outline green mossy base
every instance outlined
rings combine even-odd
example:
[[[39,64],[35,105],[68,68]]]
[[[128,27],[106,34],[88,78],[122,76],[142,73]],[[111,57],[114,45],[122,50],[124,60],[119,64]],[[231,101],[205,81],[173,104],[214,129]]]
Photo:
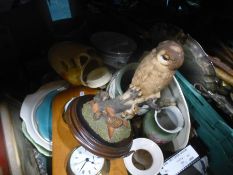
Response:
[[[129,121],[128,120],[129,125],[128,126],[130,127],[126,127],[123,125],[115,130],[111,139],[109,138],[108,133],[107,125],[106,123],[106,119],[103,117],[97,120],[94,120],[93,115],[93,113],[91,109],[91,105],[88,102],[83,105],[82,112],[84,118],[92,129],[93,130],[104,140],[111,143],[116,143],[121,141],[129,137],[131,133],[131,126]]]

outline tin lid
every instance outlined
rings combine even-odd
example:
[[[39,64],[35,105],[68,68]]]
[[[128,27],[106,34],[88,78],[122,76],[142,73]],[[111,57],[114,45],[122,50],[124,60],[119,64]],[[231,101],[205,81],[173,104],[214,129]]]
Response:
[[[100,32],[93,34],[90,39],[92,44],[99,50],[104,53],[108,55],[128,56],[130,55],[136,50],[137,46],[135,42],[132,39],[125,35],[119,33],[113,32]]]

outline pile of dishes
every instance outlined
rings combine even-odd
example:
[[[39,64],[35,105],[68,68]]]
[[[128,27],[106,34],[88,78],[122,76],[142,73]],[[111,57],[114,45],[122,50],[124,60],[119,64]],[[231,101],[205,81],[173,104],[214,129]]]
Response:
[[[52,150],[52,103],[55,96],[60,92],[64,90],[68,87],[68,84],[64,81],[55,81],[57,82],[52,82],[44,85],[38,89],[35,93],[27,95],[24,100],[20,111],[20,116],[23,120],[22,125],[22,130],[25,136],[37,149],[40,152],[46,156],[51,156]]]
[[[91,39],[92,44],[96,47],[97,51],[90,47],[71,42],[64,42],[56,44],[49,50],[49,60],[52,67],[65,81],[52,82],[43,86],[34,93],[27,96],[26,97],[21,108],[20,115],[23,120],[22,129],[24,134],[40,152],[47,156],[51,156],[52,150],[52,102],[56,95],[67,88],[68,84],[74,86],[85,86],[91,88],[98,88],[103,90],[113,99],[122,94],[128,89],[135,71],[138,67],[138,63],[126,64],[129,58],[136,49],[136,44],[129,38],[119,34],[109,32],[94,34]],[[126,167],[132,174],[146,174],[150,175],[158,173],[162,166],[164,161],[162,149],[173,153],[186,147],[189,139],[190,129],[190,122],[189,111],[181,89],[175,77],[174,76],[169,85],[160,92],[161,95],[157,102],[161,110],[151,109],[148,104],[143,104],[140,108],[136,115],[141,116],[142,128],[141,126],[140,131],[145,138],[136,138],[133,140],[133,134],[123,142],[118,144],[113,144],[102,140],[98,138],[99,135],[93,132],[87,122],[82,115],[80,108],[84,103],[91,100],[94,96],[71,99],[66,105],[64,113],[66,121],[76,139],[87,149],[94,154],[104,157],[111,158],[125,157],[124,160]],[[147,155],[145,159],[138,158],[142,155]],[[88,98],[83,102],[80,99]],[[109,38],[115,38],[112,42]]]

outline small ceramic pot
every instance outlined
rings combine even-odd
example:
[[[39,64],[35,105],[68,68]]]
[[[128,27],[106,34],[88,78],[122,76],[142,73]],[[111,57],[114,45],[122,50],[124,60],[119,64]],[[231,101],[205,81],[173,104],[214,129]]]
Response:
[[[114,74],[113,78],[112,79],[107,88],[107,90],[111,98],[114,98],[118,96],[123,94],[128,88],[130,84],[135,71],[138,65],[138,63],[131,63],[124,67]]]
[[[179,109],[178,107],[174,106],[163,107],[160,112],[155,111],[154,116],[156,123],[160,129],[167,133],[175,134],[182,130],[184,124],[184,120],[182,114]]]
[[[155,111],[151,111],[147,113],[145,117],[143,119],[143,131],[146,136],[150,139],[154,141],[158,144],[164,144],[169,142],[173,140],[182,129],[184,124],[184,120],[182,115],[178,108],[175,106],[171,106],[163,108],[162,108],[160,112]]]

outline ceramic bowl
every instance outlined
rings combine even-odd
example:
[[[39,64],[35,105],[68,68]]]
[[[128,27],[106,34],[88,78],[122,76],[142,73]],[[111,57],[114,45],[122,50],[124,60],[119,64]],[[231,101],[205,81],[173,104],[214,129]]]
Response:
[[[112,79],[109,84],[107,88],[107,90],[111,98],[114,98],[118,96],[123,94],[128,88],[130,84],[135,71],[138,65],[138,63],[131,63],[121,69],[114,74]]]
[[[158,174],[163,165],[164,161],[163,153],[162,152],[158,145],[154,142],[146,138],[138,138],[133,140],[133,143],[130,151],[134,151],[143,150],[149,153],[152,158],[152,160],[151,165],[147,168],[143,170],[138,168],[133,161],[133,157],[134,153],[131,154],[125,158],[124,159],[124,163],[127,169],[131,174],[136,175],[153,175]]]
[[[170,142],[176,137],[177,133],[168,133],[162,130],[157,124],[154,118],[155,111],[150,111],[144,116],[143,121],[143,133],[144,133],[146,137],[160,145]]]
[[[174,134],[175,134],[182,130],[182,129],[184,125],[184,120],[182,114],[179,109],[175,106],[168,106],[163,108],[158,112],[159,111],[155,111],[154,115],[155,121],[159,128],[165,132],[167,133]]]
[[[148,112],[144,118],[143,123],[143,130],[147,137],[152,140],[156,142],[158,144],[164,144],[169,142],[173,140],[183,128],[184,124],[184,120],[182,114],[179,109],[175,106],[169,106],[162,108],[159,112],[157,111],[152,111]]]

